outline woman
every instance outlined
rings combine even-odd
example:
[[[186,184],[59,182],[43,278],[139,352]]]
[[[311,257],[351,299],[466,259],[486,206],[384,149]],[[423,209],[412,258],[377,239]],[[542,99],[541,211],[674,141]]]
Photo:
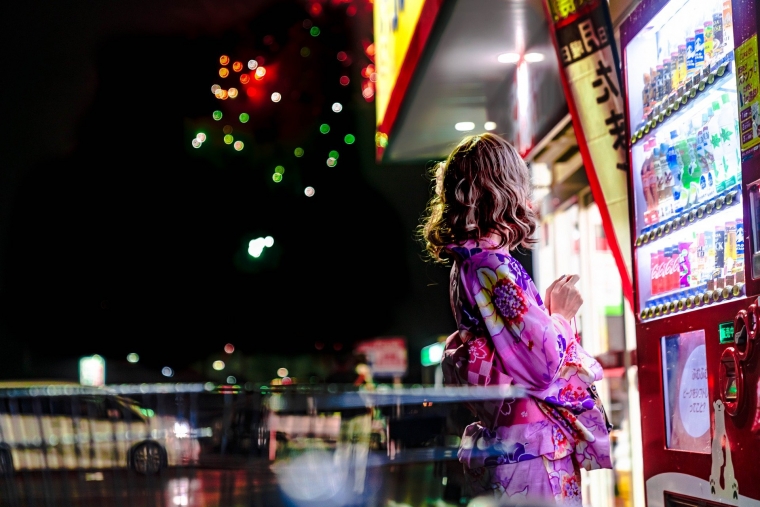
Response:
[[[421,228],[428,252],[436,262],[454,261],[451,273],[450,298],[458,329],[447,341],[443,364],[445,382],[460,385],[514,385],[524,387],[529,397],[481,402],[471,406],[480,420],[466,427],[458,455],[475,494],[491,492],[500,500],[528,499],[567,505],[581,505],[580,469],[611,468],[608,430],[603,410],[596,400],[593,382],[602,378],[602,368],[581,346],[570,324],[583,301],[575,285],[579,276],[563,276],[548,287],[545,305],[531,279],[509,251],[519,246],[529,247],[533,244],[537,217],[530,204],[530,175],[526,164],[510,144],[493,133],[466,137],[435,171],[435,192]]]

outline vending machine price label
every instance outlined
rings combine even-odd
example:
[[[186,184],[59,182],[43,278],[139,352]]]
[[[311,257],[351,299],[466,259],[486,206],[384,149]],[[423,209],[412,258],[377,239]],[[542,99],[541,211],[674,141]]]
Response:
[[[719,323],[719,334],[720,344],[734,343],[734,321],[730,322]]]

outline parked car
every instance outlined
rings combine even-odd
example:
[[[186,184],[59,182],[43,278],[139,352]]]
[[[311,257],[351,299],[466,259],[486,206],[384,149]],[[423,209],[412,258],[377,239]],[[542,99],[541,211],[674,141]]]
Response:
[[[198,439],[199,433],[185,421],[172,415],[156,414],[153,410],[143,408],[135,401],[103,388],[87,388],[74,384],[0,383],[0,474],[8,474],[16,470],[57,469],[110,469],[116,467],[128,467],[141,474],[153,474],[168,466],[180,466],[197,462],[200,450]]]

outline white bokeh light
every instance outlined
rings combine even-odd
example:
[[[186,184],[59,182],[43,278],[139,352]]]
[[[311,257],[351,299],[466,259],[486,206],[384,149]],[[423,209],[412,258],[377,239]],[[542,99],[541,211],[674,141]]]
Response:
[[[307,197],[311,197],[314,196],[315,192],[315,190],[313,187],[309,186],[305,188],[304,192]]]

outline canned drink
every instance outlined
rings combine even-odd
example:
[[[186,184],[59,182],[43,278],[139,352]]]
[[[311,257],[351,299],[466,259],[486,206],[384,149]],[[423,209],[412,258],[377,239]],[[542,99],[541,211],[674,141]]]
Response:
[[[690,77],[693,73],[695,69],[695,37],[688,37],[686,40],[686,69],[687,77]]]
[[[723,17],[721,12],[713,14],[712,25],[713,41],[715,49],[723,45]]]
[[[705,57],[704,50],[705,42],[704,29],[700,28],[695,30],[694,43],[694,66],[696,70],[701,69],[704,65]]]

